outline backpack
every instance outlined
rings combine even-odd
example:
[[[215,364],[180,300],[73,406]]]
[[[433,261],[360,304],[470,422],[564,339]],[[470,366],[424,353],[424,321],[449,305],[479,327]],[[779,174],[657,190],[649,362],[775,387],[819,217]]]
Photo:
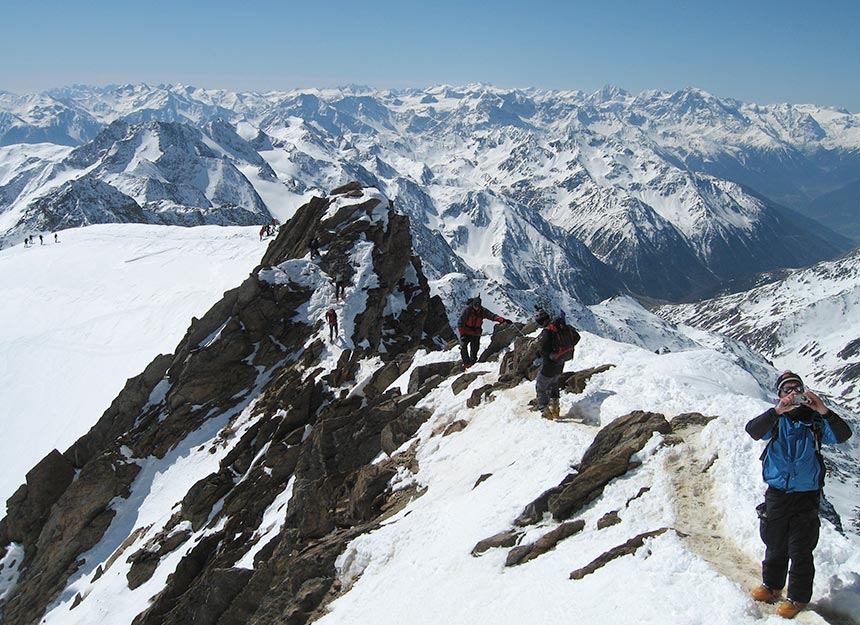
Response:
[[[580,335],[570,326],[559,319],[548,325],[547,329],[554,333],[553,350],[550,355],[551,360],[558,362],[565,362],[572,359],[574,355],[574,348],[580,339]]]

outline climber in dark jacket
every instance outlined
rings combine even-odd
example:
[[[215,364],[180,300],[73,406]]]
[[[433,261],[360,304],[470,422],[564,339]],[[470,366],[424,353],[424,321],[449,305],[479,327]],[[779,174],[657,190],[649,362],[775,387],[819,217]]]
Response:
[[[769,441],[762,455],[762,475],[768,486],[763,507],[760,511],[760,533],[767,550],[762,565],[762,584],[751,593],[757,601],[774,601],[779,597],[788,577],[787,600],[778,607],[777,614],[792,619],[811,600],[814,571],[813,551],[818,541],[820,524],[818,514],[825,469],[820,450],[822,444],[843,443],[853,434],[841,417],[826,407],[818,396],[805,388],[799,375],[787,370],[778,377],[776,387],[779,398],[777,405],[747,423],[746,431],[753,439]]]
[[[552,322],[549,314],[544,309],[538,309],[535,318],[536,322],[544,328],[538,338],[542,360],[541,368],[535,381],[536,395],[536,404],[542,416],[551,420],[558,419],[560,412],[560,379],[565,363],[573,357],[574,348],[580,339],[580,335],[571,325],[567,324],[563,313]]]
[[[467,306],[459,317],[458,330],[460,338],[461,356],[464,368],[468,368],[477,362],[477,358],[484,319],[490,319],[498,323],[507,321],[506,319],[490,311],[482,306],[481,297],[475,297],[467,301]]]

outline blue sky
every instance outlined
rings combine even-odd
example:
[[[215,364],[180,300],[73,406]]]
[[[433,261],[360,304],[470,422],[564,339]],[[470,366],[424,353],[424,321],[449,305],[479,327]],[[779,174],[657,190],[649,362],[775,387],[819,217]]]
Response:
[[[3,24],[0,40],[0,89],[22,94],[75,83],[102,85],[117,83],[180,83],[204,87],[257,91],[356,84],[392,88],[480,82],[506,87],[596,90],[608,83],[635,93],[647,89],[675,90],[694,85],[720,96],[761,103],[808,102],[860,111],[860,2],[840,0],[819,3],[767,0],[688,2],[661,0],[583,2],[536,0],[477,2],[441,0],[423,3],[368,0],[358,2],[269,0],[246,3],[211,0],[207,3],[155,0],[145,3],[94,0],[83,4],[51,0],[35,3],[0,1]]]

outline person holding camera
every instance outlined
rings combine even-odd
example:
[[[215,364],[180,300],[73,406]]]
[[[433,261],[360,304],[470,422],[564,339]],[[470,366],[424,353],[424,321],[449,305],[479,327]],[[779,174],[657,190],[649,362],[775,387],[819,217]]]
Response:
[[[794,618],[810,602],[815,569],[813,553],[818,541],[820,524],[818,512],[826,468],[821,453],[821,445],[842,443],[852,436],[851,430],[844,420],[826,407],[818,396],[805,388],[800,375],[785,370],[777,379],[776,386],[779,400],[776,406],[748,422],[745,429],[753,439],[769,441],[761,456],[763,478],[767,485],[764,504],[759,506],[760,534],[766,548],[765,557],[762,563],[762,584],[751,592],[756,601],[772,602],[779,598],[788,576],[786,600],[777,608],[777,614],[785,618]]]

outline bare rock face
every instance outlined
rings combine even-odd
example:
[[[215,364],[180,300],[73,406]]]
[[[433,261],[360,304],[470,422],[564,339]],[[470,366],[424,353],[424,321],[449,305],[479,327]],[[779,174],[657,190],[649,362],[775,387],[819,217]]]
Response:
[[[663,416],[655,413],[636,411],[614,421],[600,431],[584,455],[577,473],[570,474],[557,486],[547,491],[527,506],[515,523],[519,525],[529,525],[538,522],[547,511],[557,520],[562,521],[570,518],[586,505],[599,496],[610,481],[625,474],[631,467],[631,456],[643,448],[655,431],[665,434],[671,432],[671,427]]]
[[[532,560],[549,551],[555,548],[558,543],[583,530],[585,526],[585,522],[579,518],[578,520],[565,522],[561,524],[556,528],[548,532],[539,538],[533,543],[516,547],[510,550],[506,559],[505,566],[511,566],[520,565]]]
[[[25,542],[25,568],[15,593],[4,608],[5,623],[30,623],[38,619],[47,602],[59,594],[69,576],[77,570],[81,563],[79,556],[97,543],[109,526],[116,512],[109,506],[116,497],[128,497],[130,485],[138,473],[140,467],[129,462],[118,451],[106,452],[85,465],[76,479],[71,482],[52,507],[37,539]]]
[[[0,522],[1,550],[13,540],[24,545],[26,559],[17,585],[2,611],[5,625],[29,625],[38,620],[80,565],[80,556],[100,541],[114,518],[117,502],[130,497],[143,466],[159,459],[229,448],[211,474],[198,480],[175,506],[167,523],[142,545],[138,539],[147,528],[136,528],[114,556],[129,562],[128,586],[144,585],[171,552],[187,550],[165,586],[134,624],[307,623],[338,590],[334,562],[350,539],[375,527],[396,498],[387,486],[404,460],[397,455],[376,463],[411,438],[430,413],[414,407],[430,390],[433,378],[449,375],[451,363],[421,371],[405,396],[387,387],[409,368],[416,350],[437,350],[453,338],[440,298],[431,296],[419,260],[412,253],[408,218],[389,209],[355,183],[301,207],[269,246],[258,269],[191,325],[173,355],[160,356],[127,385],[93,429],[63,454],[53,452],[35,468],[10,502],[8,518]],[[324,253],[313,269],[329,275],[350,264],[350,289],[362,289],[363,310],[353,320],[352,348],[343,350],[338,366],[323,372],[320,359],[325,346],[315,335],[319,327],[299,320],[314,290],[292,282],[263,280],[260,272],[287,263],[305,263],[309,240],[317,235]],[[292,489],[281,533],[263,545],[259,530],[264,514],[291,482]],[[366,358],[379,358],[383,364],[363,387],[351,387]],[[257,547],[254,570],[236,567],[251,545]],[[201,446],[192,435],[207,429],[218,436]],[[234,426],[237,416],[250,413],[250,420],[239,435]],[[357,268],[355,249],[372,249]],[[359,284],[356,276],[376,276]],[[338,211],[328,210],[337,199]]]
[[[51,506],[56,503],[75,476],[74,466],[58,451],[53,450],[26,474],[26,483],[19,488],[7,502],[8,511],[6,528],[8,540],[23,543],[35,542],[42,527],[49,515]]]

